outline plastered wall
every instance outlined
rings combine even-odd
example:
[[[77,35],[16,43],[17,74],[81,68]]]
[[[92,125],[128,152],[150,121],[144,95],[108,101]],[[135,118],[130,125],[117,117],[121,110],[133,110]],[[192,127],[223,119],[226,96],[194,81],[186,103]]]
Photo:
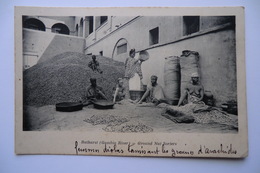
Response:
[[[46,61],[47,60],[59,54],[66,52],[76,52],[83,53],[84,47],[84,39],[79,37],[69,36],[59,34],[55,34],[54,38],[52,40],[41,57],[39,61],[40,62]]]
[[[172,33],[171,35],[167,35],[162,34],[159,38],[159,43],[161,44],[166,43],[170,41],[175,40],[181,36],[181,28],[175,27],[173,26],[179,26],[181,23],[181,17],[172,17],[169,16],[165,17],[140,17],[132,23],[121,28],[119,28],[107,37],[101,41],[97,42],[93,45],[91,45],[91,40],[95,39],[91,36],[86,40],[86,46],[87,48],[86,53],[98,54],[101,50],[105,54],[103,55],[108,57],[112,57],[113,53],[114,48],[116,44],[119,39],[124,38],[128,41],[129,49],[134,48],[138,51],[154,46],[155,45],[150,45],[149,40],[149,31],[154,28],[159,27],[159,33]],[[109,22],[107,25],[103,26],[100,32],[96,33],[98,40],[102,37],[100,36],[104,31],[102,30],[108,30]],[[126,57],[122,60],[118,59],[117,60],[124,62]]]
[[[183,36],[183,30],[182,17],[180,16],[173,17],[167,16],[161,17],[141,17],[128,25],[118,30],[101,40],[92,45],[86,45],[85,53],[99,54],[100,51],[103,51],[104,56],[110,57],[123,62],[128,55],[128,52],[122,55],[117,56],[113,56],[116,44],[119,39],[125,38],[128,43],[128,51],[132,48],[134,48],[138,51],[146,48],[150,55],[150,59],[142,64],[142,68],[144,76],[143,83],[146,84],[150,81],[150,76],[154,74],[158,76],[158,82],[162,85],[164,85],[163,72],[164,74],[164,58],[168,56],[180,56],[183,50],[190,50],[199,52],[200,56],[201,78],[201,82],[204,86],[205,90],[211,91],[215,98],[217,105],[230,100],[237,100],[236,88],[236,75],[235,34],[234,29],[230,28],[218,29],[194,36]],[[223,24],[227,23],[227,18],[219,17],[201,17],[201,29],[210,30],[211,26],[215,28]],[[159,26],[159,44],[162,46],[152,45],[149,44],[149,30]],[[86,43],[90,43],[87,39],[94,39],[91,36],[87,38]]]
[[[26,53],[32,53],[38,56],[38,62],[42,62],[58,54],[71,51],[72,52],[78,52],[83,53],[84,47],[84,42],[85,42],[83,38],[65,35],[52,33],[45,32],[32,30],[30,29],[23,29],[23,52]]]
[[[199,65],[200,63],[201,78],[201,82],[203,85],[205,90],[211,91],[214,96],[216,100],[216,104],[218,105],[227,101],[232,100],[237,100],[237,93],[233,91],[237,91],[236,78],[236,69],[235,38],[235,34],[233,30],[226,30],[224,31],[220,31],[215,33],[211,33],[182,41],[162,47],[160,47],[148,50],[150,55],[150,59],[142,64],[142,68],[144,76],[144,83],[147,83],[149,81],[149,77],[153,74],[158,75],[159,78],[158,81],[161,85],[164,85],[164,81],[163,77],[164,71],[164,58],[171,55],[180,56],[183,50],[190,50],[199,52],[200,56]]]

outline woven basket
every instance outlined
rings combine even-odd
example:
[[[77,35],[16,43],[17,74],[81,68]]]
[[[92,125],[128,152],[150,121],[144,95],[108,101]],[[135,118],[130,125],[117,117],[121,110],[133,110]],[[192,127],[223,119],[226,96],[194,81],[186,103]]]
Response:
[[[145,49],[144,51],[140,51],[139,56],[139,60],[141,61],[145,61],[149,59],[149,54]]]

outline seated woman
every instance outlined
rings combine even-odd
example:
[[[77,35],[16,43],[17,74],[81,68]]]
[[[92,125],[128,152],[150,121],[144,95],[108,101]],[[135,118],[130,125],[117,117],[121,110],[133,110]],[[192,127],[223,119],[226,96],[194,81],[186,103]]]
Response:
[[[117,82],[116,89],[114,95],[113,101],[115,104],[116,100],[117,102],[122,100],[125,99],[125,93],[126,91],[124,86],[123,85],[123,79],[121,78],[119,78]]]
[[[190,83],[187,84],[181,97],[179,101],[178,106],[180,106],[187,97],[188,99],[188,103],[199,104],[206,104],[201,100],[203,100],[204,94],[204,87],[200,84],[199,80],[199,76],[198,73],[192,73],[191,78],[191,79]]]

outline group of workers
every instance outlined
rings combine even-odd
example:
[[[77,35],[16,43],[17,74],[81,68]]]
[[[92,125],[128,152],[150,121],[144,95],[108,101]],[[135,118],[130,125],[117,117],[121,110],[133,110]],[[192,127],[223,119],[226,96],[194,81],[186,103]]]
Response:
[[[143,61],[139,59],[135,59],[135,49],[130,49],[129,56],[126,60],[125,65],[125,74],[124,78],[119,78],[117,82],[116,87],[113,98],[113,102],[115,103],[122,100],[127,99],[127,94],[129,94],[129,86],[128,88],[123,84],[125,79],[129,85],[132,79],[137,73],[141,81],[143,77],[141,69],[141,65]],[[194,103],[199,104],[204,102],[202,102],[204,95],[204,90],[203,86],[199,83],[199,77],[198,73],[191,73],[191,79],[190,83],[187,83],[181,96],[178,103],[178,106],[181,106],[186,99],[190,103]],[[165,98],[162,86],[157,83],[158,76],[152,75],[150,79],[150,83],[148,84],[145,92],[142,97],[135,101],[135,103],[140,104],[144,101],[153,103],[157,105],[161,103],[167,103],[167,100]],[[90,81],[91,85],[87,87],[86,92],[86,96],[87,100],[93,100],[91,101],[100,100],[108,100],[107,96],[106,96],[102,87],[98,86],[97,83],[96,78],[91,78]],[[92,56],[92,60],[89,64],[89,67],[98,72],[102,74],[102,70],[99,68],[99,64],[95,56]]]

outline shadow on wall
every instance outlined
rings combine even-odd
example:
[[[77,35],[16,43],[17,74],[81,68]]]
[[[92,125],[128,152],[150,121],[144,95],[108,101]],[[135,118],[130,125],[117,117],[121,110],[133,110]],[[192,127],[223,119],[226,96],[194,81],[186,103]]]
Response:
[[[82,38],[75,37],[69,36],[59,35],[55,35],[53,39],[48,46],[41,57],[40,58],[39,63],[42,62],[43,62],[59,54],[66,52],[74,52],[83,53],[84,51],[84,46],[85,40]]]

